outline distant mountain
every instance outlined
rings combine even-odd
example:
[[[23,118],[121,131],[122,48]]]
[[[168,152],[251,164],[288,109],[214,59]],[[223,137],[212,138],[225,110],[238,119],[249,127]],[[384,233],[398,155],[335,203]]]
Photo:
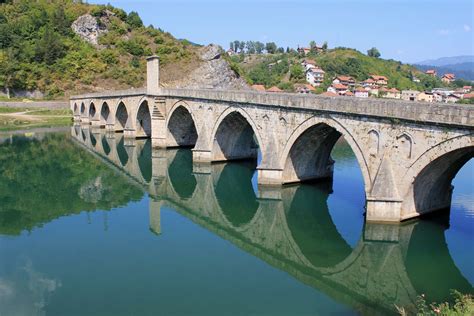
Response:
[[[421,64],[413,65],[422,71],[425,71],[429,69],[435,69],[440,77],[447,73],[453,73],[458,78],[468,80],[474,80],[474,61],[472,62],[466,62],[454,64],[448,64],[444,66],[426,65],[419,65]]]
[[[444,57],[436,59],[422,61],[414,63],[417,65],[426,65],[438,67],[445,67],[457,64],[468,63],[474,63],[474,56],[472,55],[467,55],[463,56]]]

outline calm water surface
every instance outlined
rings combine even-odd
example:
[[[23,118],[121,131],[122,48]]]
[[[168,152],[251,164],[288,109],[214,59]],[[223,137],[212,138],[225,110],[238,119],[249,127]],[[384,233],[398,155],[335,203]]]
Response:
[[[396,225],[364,224],[364,199],[363,181],[356,159],[347,144],[339,142],[332,152],[336,162],[333,182],[292,186],[270,192],[259,192],[256,184],[255,161],[192,167],[191,150],[152,150],[149,142],[124,140],[120,134],[91,133],[88,129],[73,129],[72,133],[49,133],[26,137],[0,138],[0,315],[315,315],[394,314],[394,304],[412,308],[417,296],[423,293],[430,301],[448,300],[450,288],[472,293],[474,281],[474,164],[472,160],[465,165],[453,182],[455,188],[451,212],[447,215]]]

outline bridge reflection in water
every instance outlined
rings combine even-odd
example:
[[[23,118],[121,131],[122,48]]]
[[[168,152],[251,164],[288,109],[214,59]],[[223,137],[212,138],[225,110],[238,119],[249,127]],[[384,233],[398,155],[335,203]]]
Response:
[[[201,167],[193,165],[190,150],[152,150],[150,140],[123,139],[122,134],[107,133],[102,130],[74,126],[71,131],[74,141],[113,169],[118,170],[135,185],[140,185],[151,197],[149,206],[150,230],[161,235],[160,209],[165,206],[170,207],[199,225],[227,240],[243,250],[288,273],[300,281],[325,293],[365,314],[382,310],[393,312],[395,305],[413,308],[418,294],[425,294],[429,300],[442,301],[448,299],[451,288],[467,293],[474,289],[457,268],[448,251],[444,232],[449,226],[449,216],[397,225],[366,223],[361,238],[355,247],[351,247],[338,231],[329,213],[327,201],[332,189],[330,183],[284,187],[268,194],[255,192],[251,183],[256,163],[248,162],[206,165]]]

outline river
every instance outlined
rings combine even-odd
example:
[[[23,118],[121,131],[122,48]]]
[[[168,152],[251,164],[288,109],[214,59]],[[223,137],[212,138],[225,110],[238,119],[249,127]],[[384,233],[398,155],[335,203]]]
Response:
[[[346,142],[339,141],[331,153],[335,163],[333,180],[285,187],[267,192],[260,191],[256,183],[255,161],[238,162],[193,166],[191,149],[153,150],[148,140],[125,140],[121,135],[73,127],[72,131],[41,133],[0,137],[0,315],[377,315],[396,314],[395,304],[413,310],[418,295],[423,294],[430,301],[450,301],[450,289],[473,294],[474,274],[474,163],[472,158],[456,176],[451,210],[428,218],[406,222],[399,225],[365,224],[363,179],[355,157]]]

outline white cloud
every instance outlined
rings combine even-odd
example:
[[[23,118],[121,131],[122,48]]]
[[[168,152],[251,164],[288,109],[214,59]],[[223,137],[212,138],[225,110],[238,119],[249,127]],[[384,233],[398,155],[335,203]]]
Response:
[[[450,30],[448,29],[442,29],[438,31],[438,34],[442,36],[445,36],[450,34]]]
[[[465,32],[470,32],[471,30],[471,26],[467,24],[463,24],[465,25],[463,27]]]

